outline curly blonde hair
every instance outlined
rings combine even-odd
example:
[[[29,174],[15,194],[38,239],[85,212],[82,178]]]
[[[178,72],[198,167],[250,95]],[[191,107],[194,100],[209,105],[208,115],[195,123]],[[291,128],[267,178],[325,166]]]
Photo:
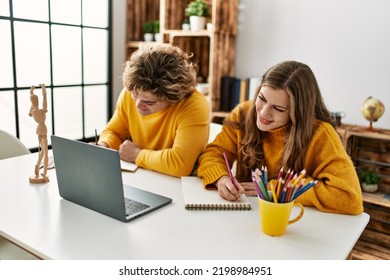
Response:
[[[175,103],[191,95],[194,91],[196,84],[196,74],[198,69],[197,65],[190,61],[191,55],[189,55],[179,48],[168,44],[152,44],[154,45],[142,44],[131,56],[124,66],[124,71],[122,77],[124,86],[136,96],[138,91],[147,91],[155,95],[159,99],[168,103]]]

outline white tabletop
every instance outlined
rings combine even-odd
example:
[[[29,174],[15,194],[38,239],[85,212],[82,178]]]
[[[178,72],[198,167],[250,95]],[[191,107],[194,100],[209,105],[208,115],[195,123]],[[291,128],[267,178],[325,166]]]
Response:
[[[230,259],[267,259],[271,260],[284,259],[346,259],[368,222],[369,216],[365,213],[355,216],[323,213],[313,208],[305,207],[305,213],[302,219],[296,223],[288,226],[286,234],[280,237],[270,237],[260,231],[259,217],[256,198],[250,197],[253,209],[249,211],[205,211],[185,210],[180,179],[141,169],[134,173],[123,173],[124,183],[173,198],[171,204],[128,223],[121,222],[65,200],[59,196],[54,169],[47,172],[51,182],[44,184],[29,184],[29,176],[33,175],[37,153],[0,161],[0,234],[20,246],[44,259],[141,259],[145,260],[162,259],[194,260],[215,259],[221,260]]]

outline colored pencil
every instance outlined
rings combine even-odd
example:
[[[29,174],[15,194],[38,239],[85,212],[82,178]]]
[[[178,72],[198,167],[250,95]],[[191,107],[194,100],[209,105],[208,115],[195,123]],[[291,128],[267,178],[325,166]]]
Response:
[[[254,175],[252,175],[252,181],[254,182],[258,195],[261,199],[266,200],[261,190],[260,189],[260,188],[256,180]]]
[[[273,199],[275,203],[278,203],[278,198],[277,198],[274,185],[271,183],[270,186]]]
[[[281,167],[281,168],[278,175],[276,186],[276,194],[277,198],[279,198],[280,192],[282,181],[284,170],[283,172],[283,167]]]
[[[258,184],[261,190],[264,195],[264,196],[266,199],[266,200],[270,201],[270,199],[268,195],[268,192],[264,185],[263,181],[261,179],[261,171],[257,168],[255,171],[255,177]]]
[[[223,152],[223,154],[225,161],[226,166],[228,170],[230,179],[231,179],[232,183],[237,191],[238,191],[238,188],[235,182],[234,176],[233,175],[231,171],[230,165],[229,163],[225,152]]]
[[[304,168],[297,177],[295,181],[294,179],[293,186],[295,186],[302,180],[306,173],[306,171]]]
[[[318,183],[318,180],[313,180],[311,181],[302,187],[297,191],[292,199],[295,200],[297,198],[309,189]]]
[[[280,170],[275,184],[270,183],[270,193],[268,193],[268,180],[267,167],[263,165],[260,169],[256,168],[252,173],[252,180],[255,184],[259,197],[265,200],[277,203],[287,203],[293,201],[309,189],[317,184],[319,180],[312,180],[308,183],[306,183],[306,169],[301,170],[299,173],[294,173],[294,169],[289,168],[285,174],[284,170],[282,166]]]

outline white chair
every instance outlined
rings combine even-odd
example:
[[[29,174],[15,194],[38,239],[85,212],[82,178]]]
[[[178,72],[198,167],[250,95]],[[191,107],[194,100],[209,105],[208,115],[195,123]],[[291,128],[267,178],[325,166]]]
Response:
[[[30,150],[16,137],[3,130],[0,130],[0,160],[8,158],[22,155],[31,153]],[[37,259],[35,256],[31,255],[0,236],[0,259],[6,259],[11,260],[22,259],[26,260],[29,259]]]
[[[215,138],[222,130],[222,125],[220,124],[211,122],[210,125],[209,138],[208,143],[212,142]],[[235,161],[232,166],[232,172],[234,176],[236,174],[237,162]]]
[[[222,125],[220,124],[211,122],[210,124],[209,137],[208,143],[212,142],[215,138],[222,130]]]
[[[3,159],[22,155],[29,154],[30,150],[16,137],[3,130],[0,130],[0,160]]]

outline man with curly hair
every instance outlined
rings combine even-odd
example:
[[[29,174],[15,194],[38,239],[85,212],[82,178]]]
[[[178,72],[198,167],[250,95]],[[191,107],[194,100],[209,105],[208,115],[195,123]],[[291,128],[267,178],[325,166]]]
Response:
[[[188,175],[193,171],[196,160],[206,145],[208,140],[210,117],[210,107],[205,97],[195,90],[197,65],[190,62],[191,56],[177,47],[164,44],[155,44],[153,45],[141,45],[139,49],[133,53],[126,63],[122,78],[124,87],[117,101],[115,112],[100,136],[98,145],[119,150],[120,158],[126,161],[132,162],[143,168],[178,177]]]

